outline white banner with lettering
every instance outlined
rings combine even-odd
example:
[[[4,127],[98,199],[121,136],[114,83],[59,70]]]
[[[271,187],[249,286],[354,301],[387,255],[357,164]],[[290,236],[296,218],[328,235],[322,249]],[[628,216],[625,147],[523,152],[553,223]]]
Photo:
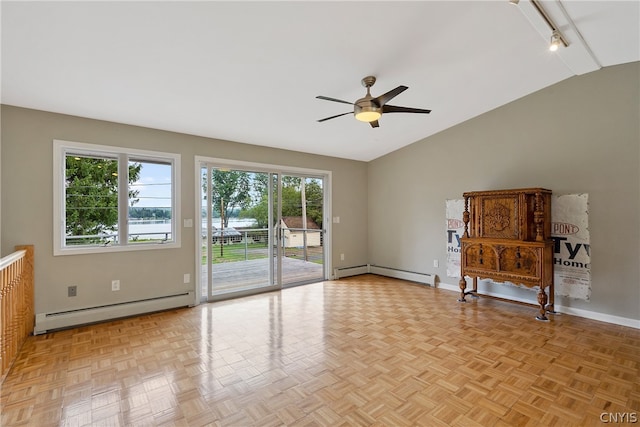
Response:
[[[554,275],[555,295],[562,296],[589,301],[591,290],[590,267],[590,240],[588,224],[588,194],[571,194],[569,195],[552,195],[552,238],[554,242]],[[464,230],[464,224],[462,220],[464,209],[464,200],[460,199],[446,200],[447,248],[447,277],[460,278],[460,239]]]

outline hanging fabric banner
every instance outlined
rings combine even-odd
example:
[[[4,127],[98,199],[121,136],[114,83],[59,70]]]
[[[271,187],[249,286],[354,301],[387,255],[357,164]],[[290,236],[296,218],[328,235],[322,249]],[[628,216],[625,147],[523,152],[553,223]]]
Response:
[[[462,237],[464,229],[464,222],[462,221],[464,209],[464,199],[450,199],[446,201],[447,241],[447,250],[446,265],[448,277],[460,277],[461,266],[460,265],[461,261],[460,248],[461,248],[460,239]]]
[[[554,282],[556,295],[585,300],[589,301],[591,292],[590,263],[590,237],[588,225],[588,194],[555,195],[552,200],[552,227],[551,234],[554,241]]]

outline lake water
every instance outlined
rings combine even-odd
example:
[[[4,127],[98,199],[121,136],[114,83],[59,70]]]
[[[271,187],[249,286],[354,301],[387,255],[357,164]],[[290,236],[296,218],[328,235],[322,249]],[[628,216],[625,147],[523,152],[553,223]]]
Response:
[[[165,233],[171,233],[171,225],[170,221],[154,220],[131,220],[129,223],[129,234],[134,235],[138,233],[144,233],[144,236],[150,238],[164,238]],[[228,226],[235,228],[244,228],[251,227],[256,221],[252,219],[230,219]],[[213,226],[220,229],[220,224],[219,219],[213,219]],[[206,229],[207,222],[203,220],[202,228]]]

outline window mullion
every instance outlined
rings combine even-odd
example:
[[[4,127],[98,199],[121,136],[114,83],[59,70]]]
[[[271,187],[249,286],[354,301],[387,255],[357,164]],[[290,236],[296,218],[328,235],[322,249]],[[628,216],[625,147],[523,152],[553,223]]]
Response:
[[[128,245],[128,205],[129,199],[128,195],[129,191],[128,186],[129,179],[128,154],[119,154],[118,159],[118,245]]]

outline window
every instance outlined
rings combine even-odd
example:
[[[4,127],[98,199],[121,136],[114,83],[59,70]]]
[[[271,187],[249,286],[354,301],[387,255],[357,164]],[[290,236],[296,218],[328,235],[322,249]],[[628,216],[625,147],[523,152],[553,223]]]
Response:
[[[63,141],[54,141],[54,255],[178,247],[180,243],[178,210],[179,202],[178,182],[180,158],[179,154],[163,153]]]

